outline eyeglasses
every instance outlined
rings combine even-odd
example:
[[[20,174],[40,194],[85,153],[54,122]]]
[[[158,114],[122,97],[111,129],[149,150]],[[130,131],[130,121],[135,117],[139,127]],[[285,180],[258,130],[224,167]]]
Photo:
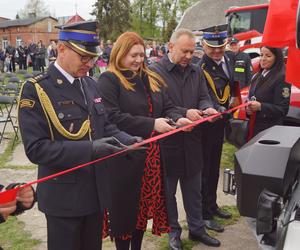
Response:
[[[80,54],[70,46],[67,46],[65,43],[65,46],[74,52],[81,57],[80,58],[80,59],[83,64],[88,64],[86,63],[92,62],[92,64],[95,64],[98,59],[98,57],[83,56]]]

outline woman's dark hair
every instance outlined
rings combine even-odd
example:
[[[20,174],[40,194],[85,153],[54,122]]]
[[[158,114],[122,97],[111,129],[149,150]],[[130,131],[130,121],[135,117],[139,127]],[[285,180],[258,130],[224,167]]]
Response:
[[[284,79],[285,73],[285,66],[283,54],[282,49],[278,48],[271,47],[267,46],[263,46],[260,48],[265,48],[269,50],[275,57],[275,61],[271,68],[270,67],[270,71],[267,76],[268,82],[270,79],[274,79],[274,77],[283,77]],[[258,74],[255,74],[251,81],[251,82],[255,82],[261,74],[263,70],[264,69],[260,68]],[[264,84],[265,86],[268,84]]]
[[[285,65],[284,60],[283,53],[281,48],[276,48],[267,46],[263,46],[263,47],[269,50],[275,57],[275,61],[273,65],[270,70],[273,72],[277,72],[277,75],[280,71],[280,73],[284,73],[283,72],[285,68]]]

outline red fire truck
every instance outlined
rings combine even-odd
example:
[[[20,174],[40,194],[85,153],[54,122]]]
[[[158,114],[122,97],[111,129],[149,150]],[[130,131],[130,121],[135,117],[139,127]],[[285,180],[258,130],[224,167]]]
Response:
[[[256,218],[255,223],[253,220],[249,220],[258,235],[260,249],[291,250],[300,249],[300,158],[300,90],[292,85],[292,90],[290,104],[290,109],[285,121],[285,125],[292,125],[295,127],[285,126],[275,126],[260,133],[239,149],[234,155],[235,168],[234,172],[228,169],[224,171],[223,188],[225,193],[237,194],[237,206],[241,215],[248,217]],[[250,54],[253,59],[254,71],[258,69],[259,53],[255,51],[261,46],[262,37],[268,9],[268,4],[251,6],[230,8],[227,12],[229,28],[229,35],[237,37],[241,41],[242,49]],[[242,99],[246,101],[248,94],[248,87],[241,91]],[[236,114],[236,118],[245,119],[245,110],[241,110]],[[300,6],[298,6],[298,13],[300,13]],[[297,24],[300,25],[300,19]]]
[[[259,67],[259,49],[261,46],[262,36],[267,15],[268,9],[269,4],[262,4],[258,5],[239,7],[235,7],[231,8],[226,11],[226,15],[228,19],[228,33],[231,38],[233,36],[240,40],[241,46],[241,50],[249,54],[252,59],[253,72],[257,72]],[[290,106],[289,112],[284,122],[285,125],[291,125],[300,126],[300,89],[292,85],[291,95]],[[245,113],[243,109],[235,114],[235,118],[245,119]],[[248,87],[241,90],[242,100],[246,100],[248,95]]]

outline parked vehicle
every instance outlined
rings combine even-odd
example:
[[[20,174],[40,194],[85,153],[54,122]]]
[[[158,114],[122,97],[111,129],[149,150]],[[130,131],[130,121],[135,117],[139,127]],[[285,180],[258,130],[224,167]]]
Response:
[[[249,54],[252,59],[253,71],[255,74],[259,68],[259,58],[260,54],[259,49],[261,46],[262,37],[267,15],[269,4],[260,4],[262,5],[257,5],[238,7],[234,7],[227,10],[226,14],[228,22],[228,32],[229,36],[233,36],[240,40],[241,46],[240,50],[245,52]],[[284,121],[284,125],[296,126],[300,126],[300,89],[292,85],[291,93],[290,108],[285,120]],[[246,118],[245,110],[241,108],[234,116],[235,118],[244,119]],[[249,87],[247,87],[241,90],[241,96],[243,101],[247,100],[248,95]]]
[[[237,206],[241,215],[248,217],[256,218],[256,233],[261,236],[259,243],[262,249],[291,250],[299,249],[300,243],[300,126],[300,89],[292,85],[289,111],[283,124],[293,126],[275,126],[259,133],[235,153],[235,167],[234,171],[226,169],[224,172],[224,192],[231,194],[237,193]],[[254,71],[258,72],[259,60],[257,51],[261,46],[262,36],[267,15],[268,8],[268,4],[242,7],[237,7],[227,10],[229,35],[236,37],[241,41],[241,49],[251,55]],[[246,119],[246,111],[242,109],[234,114],[234,118]],[[243,101],[247,101],[249,86],[241,90],[241,96]],[[238,142],[233,142],[234,145],[238,145]]]

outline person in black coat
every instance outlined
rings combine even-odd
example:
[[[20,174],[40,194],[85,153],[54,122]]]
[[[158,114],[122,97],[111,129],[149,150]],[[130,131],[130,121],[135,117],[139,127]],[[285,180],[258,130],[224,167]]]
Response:
[[[216,26],[205,29],[204,31],[202,43],[205,54],[200,62],[200,66],[204,73],[209,93],[215,109],[221,112],[229,108],[230,105],[236,105],[235,90],[235,84],[233,76],[233,60],[225,54],[225,47],[227,43],[227,25],[223,26]],[[226,121],[224,118],[211,123],[207,123],[202,126],[204,132],[202,138],[204,149],[204,164],[202,188],[203,204],[203,216],[207,228],[220,232],[224,231],[224,228],[216,222],[213,218],[214,215],[224,218],[230,218],[231,214],[220,209],[217,204],[217,190],[219,175],[222,150],[224,139],[224,132]]]
[[[15,61],[16,51],[15,47],[14,47],[9,44],[6,48],[6,55],[9,56],[10,59],[9,72],[15,72]]]
[[[203,167],[203,155],[202,153],[204,145],[201,140],[204,131],[198,126],[188,133],[180,133],[169,137],[162,141],[162,154],[164,161],[166,172],[166,180],[168,203],[168,212],[171,229],[169,236],[169,244],[172,249],[183,249],[180,238],[181,232],[181,227],[178,222],[178,214],[175,194],[177,189],[178,182],[180,182],[185,211],[186,211],[190,239],[200,241],[208,245],[215,246],[219,246],[220,242],[206,233],[202,216],[201,183],[201,175]],[[168,86],[167,91],[172,101],[181,111],[184,116],[194,121],[202,118],[204,114],[208,115],[217,113],[212,104],[209,97],[204,76],[199,67],[192,64],[192,59],[195,46],[195,38],[191,31],[184,29],[179,29],[172,34],[169,44],[169,53],[162,58],[161,61],[156,64],[151,65],[151,69],[155,70],[164,80]]]
[[[42,40],[40,40],[37,45],[37,48],[35,56],[36,56],[35,58],[37,66],[37,70],[43,72],[45,71],[44,68],[46,66],[45,61],[46,54],[47,52],[46,48],[43,43]]]
[[[29,42],[28,49],[28,53],[30,57],[31,63],[32,68],[33,66],[33,70],[37,70],[36,54],[37,50],[37,44],[30,40]]]
[[[170,121],[166,117],[173,120],[175,125],[182,125],[192,123],[181,115],[179,110],[175,108],[169,99],[165,91],[165,84],[161,77],[147,68],[144,61],[145,57],[145,47],[143,39],[137,34],[133,32],[125,32],[116,41],[112,50],[108,71],[101,74],[98,83],[98,87],[103,95],[104,104],[110,112],[109,118],[112,122],[117,124],[118,128],[130,134],[146,138],[152,137],[157,134],[173,130],[176,127],[169,124]],[[152,232],[157,235],[168,232],[167,212],[165,205],[165,199],[163,181],[163,172],[160,160],[160,148],[158,142],[156,141],[149,144],[147,147],[146,155],[142,164],[144,172],[141,182],[140,198],[138,204],[133,204],[133,206],[139,206],[136,225],[126,234],[115,239],[117,249],[129,249],[130,245],[133,250],[141,249],[142,239],[147,226],[147,219],[153,219]]]
[[[27,70],[27,60],[28,50],[26,44],[25,46],[22,40],[21,43],[19,47],[18,46],[17,50],[19,57],[18,59],[19,69],[22,69]]]
[[[255,135],[264,130],[275,125],[281,125],[285,116],[288,112],[290,100],[291,85],[285,82],[285,68],[283,55],[281,49],[264,46],[261,49],[260,68],[259,72],[252,79],[249,92],[249,100],[252,100],[246,110],[251,119],[254,119],[254,127],[250,128],[250,137]]]
[[[119,131],[116,126],[108,122],[102,99],[96,87],[96,82],[91,78],[86,76],[88,71],[94,64],[98,57],[97,48],[99,42],[96,32],[98,24],[94,21],[69,24],[61,27],[59,35],[58,52],[57,60],[50,66],[47,72],[30,79],[23,85],[20,97],[19,108],[19,124],[26,155],[34,163],[38,165],[38,177],[41,178],[116,152],[125,148],[119,141],[127,145],[134,143],[136,139],[123,132]],[[101,241],[103,211],[102,210],[103,197],[100,193],[103,187],[102,169],[110,166],[105,161],[69,173],[38,184],[37,189],[38,207],[45,215],[47,220],[48,250],[95,250],[101,249]]]

